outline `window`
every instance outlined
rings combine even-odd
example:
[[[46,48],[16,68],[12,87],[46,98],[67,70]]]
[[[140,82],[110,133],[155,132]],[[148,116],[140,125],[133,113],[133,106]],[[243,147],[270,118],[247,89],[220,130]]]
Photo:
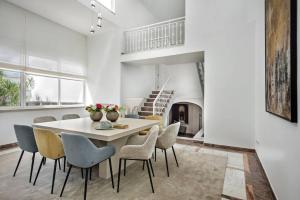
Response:
[[[5,70],[0,70],[0,106],[19,106],[20,104],[20,78],[20,72],[11,71]]]
[[[83,98],[84,96],[84,82],[79,80],[73,80],[65,79],[61,79],[60,85],[61,91],[60,89],[61,95],[61,103],[62,105],[83,104],[84,100]]]
[[[108,9],[114,13],[115,13],[115,0],[95,0],[98,2]]]
[[[59,80],[60,79],[51,77],[35,75],[26,75],[26,80],[25,84],[26,92],[26,105],[28,106],[49,105],[58,105],[59,100],[58,96],[59,92],[58,84]]]

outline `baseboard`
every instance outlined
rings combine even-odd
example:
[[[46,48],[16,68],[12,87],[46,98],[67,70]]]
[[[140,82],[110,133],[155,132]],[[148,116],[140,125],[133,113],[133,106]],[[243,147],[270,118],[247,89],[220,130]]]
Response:
[[[253,149],[238,147],[231,146],[221,145],[213,144],[204,142],[204,146],[216,148],[221,148],[227,150],[239,151],[248,152],[256,153],[255,149]]]
[[[16,147],[19,145],[16,143],[9,143],[11,144],[0,145],[0,150],[4,150]]]
[[[260,159],[259,158],[259,157],[256,151],[255,152],[255,156],[257,160],[260,167],[261,167],[264,178],[266,179],[270,189],[271,189],[272,197],[274,200],[277,200],[277,198],[274,192],[271,184],[269,180],[265,170]]]

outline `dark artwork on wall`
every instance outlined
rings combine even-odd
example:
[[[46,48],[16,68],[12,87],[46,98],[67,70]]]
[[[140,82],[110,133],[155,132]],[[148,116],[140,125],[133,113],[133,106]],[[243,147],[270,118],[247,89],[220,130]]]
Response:
[[[297,122],[297,0],[265,0],[265,17],[266,51],[266,64],[265,68],[266,72],[265,76],[266,80],[266,111],[283,118],[292,122]]]
[[[175,122],[181,122],[187,124],[188,124],[189,119],[188,118],[188,105],[186,104],[174,104],[172,107],[172,121]]]

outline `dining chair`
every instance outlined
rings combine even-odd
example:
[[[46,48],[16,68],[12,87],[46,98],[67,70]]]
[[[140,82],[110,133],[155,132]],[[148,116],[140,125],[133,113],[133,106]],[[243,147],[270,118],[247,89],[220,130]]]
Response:
[[[114,188],[113,172],[112,169],[111,158],[115,153],[115,147],[109,145],[104,147],[98,148],[87,138],[81,135],[72,134],[68,133],[62,133],[62,140],[65,148],[65,152],[67,160],[70,165],[59,197],[62,197],[64,190],[66,184],[70,173],[73,166],[85,169],[86,174],[85,175],[84,198],[85,200],[87,195],[87,190],[88,174],[90,169],[94,166],[106,160],[109,160],[110,173],[111,175],[112,188]]]
[[[158,135],[159,130],[159,126],[155,125],[150,129],[148,134],[145,136],[136,135],[129,138],[125,146],[123,146],[120,150],[119,166],[118,179],[118,183],[117,192],[119,192],[120,177],[122,161],[123,159],[124,163],[124,177],[126,174],[126,161],[129,160],[136,160],[146,162],[147,164],[148,173],[150,180],[152,191],[154,194],[154,189],[151,176],[153,175],[154,177],[154,172],[153,167],[151,162],[151,158],[154,151],[155,145]],[[151,166],[152,175],[151,175],[150,168]]]
[[[51,116],[39,116],[41,117],[37,117],[33,119],[33,123],[42,123],[46,122],[57,121],[55,117]],[[60,159],[58,160],[59,170],[61,170],[61,166]],[[64,166],[63,170],[65,173],[65,159],[64,162]],[[43,165],[44,164],[46,164],[46,159],[45,157]]]
[[[148,116],[144,116],[144,119],[149,120],[155,120],[160,121],[159,128],[159,134],[162,132],[163,128],[163,120],[162,116],[156,115],[150,115]],[[139,135],[145,135],[149,132],[150,128],[148,129],[146,129],[139,132]]]
[[[62,120],[76,119],[81,117],[77,114],[65,114],[64,116],[63,114]]]
[[[25,151],[33,154],[32,157],[31,165],[29,182],[31,183],[33,168],[34,168],[35,154],[38,150],[34,136],[33,130],[32,127],[24,125],[14,125],[15,134],[17,139],[18,146],[22,149],[22,151],[20,156],[16,167],[14,172],[13,176],[15,176],[22,158]]]
[[[47,129],[41,129],[38,128],[34,129],[34,134],[38,149],[39,152],[43,157],[41,161],[34,181],[33,185],[35,185],[42,166],[46,158],[54,160],[54,165],[52,181],[51,194],[53,194],[54,185],[56,172],[56,168],[58,160],[59,159],[64,157],[65,156],[64,152],[64,148],[60,137],[55,133]]]
[[[42,117],[37,117],[33,119],[33,123],[40,123],[47,122],[56,121],[56,118],[52,116],[40,116]]]
[[[169,171],[167,155],[167,149],[172,148],[172,149],[177,166],[178,168],[179,166],[174,147],[175,142],[176,144],[176,140],[180,126],[180,122],[177,122],[177,123],[169,125],[158,137],[156,142],[155,149],[155,155],[154,153],[155,160],[156,162],[156,150],[157,148],[163,150],[165,155],[165,159],[167,171],[168,178],[169,176]]]

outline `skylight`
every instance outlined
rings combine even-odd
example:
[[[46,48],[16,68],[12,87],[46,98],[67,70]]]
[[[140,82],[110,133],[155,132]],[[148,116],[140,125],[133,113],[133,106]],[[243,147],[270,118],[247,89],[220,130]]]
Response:
[[[108,9],[114,13],[115,13],[115,0],[95,0],[98,2],[104,6],[104,7]]]

